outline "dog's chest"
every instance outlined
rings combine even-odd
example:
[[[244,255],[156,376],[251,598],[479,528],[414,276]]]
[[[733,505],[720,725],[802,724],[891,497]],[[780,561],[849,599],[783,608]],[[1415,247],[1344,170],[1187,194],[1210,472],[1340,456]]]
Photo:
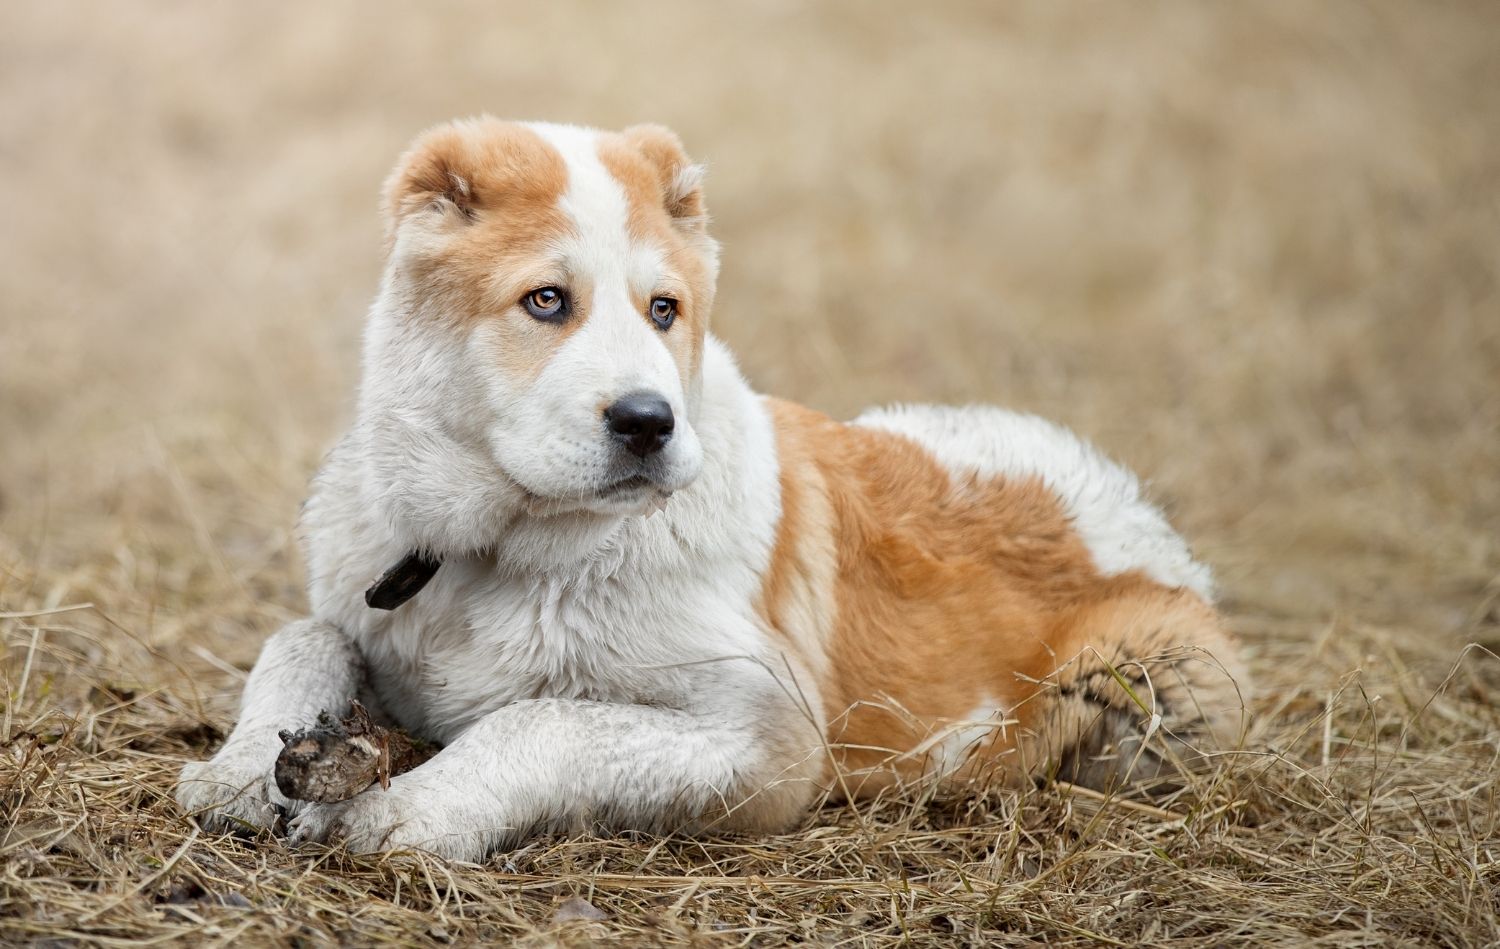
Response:
[[[364,647],[374,687],[384,706],[401,724],[444,743],[493,710],[518,701],[548,697],[671,704],[682,685],[669,665],[682,658],[668,610],[648,597],[630,595],[621,583],[605,580],[586,584],[545,579],[499,579],[466,565],[446,565],[431,585],[381,629],[370,629]]]

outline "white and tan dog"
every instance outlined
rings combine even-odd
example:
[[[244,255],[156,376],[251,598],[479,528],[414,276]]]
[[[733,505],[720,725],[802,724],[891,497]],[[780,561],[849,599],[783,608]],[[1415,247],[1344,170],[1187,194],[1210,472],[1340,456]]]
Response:
[[[780,830],[796,823],[819,795],[868,796],[905,779],[1063,776],[1097,783],[1162,772],[1212,740],[1235,738],[1241,711],[1238,653],[1210,605],[1210,578],[1130,475],[1066,431],[1037,418],[992,408],[908,407],[869,413],[850,425],[753,393],[709,328],[718,252],[708,233],[699,174],[669,130],[644,126],[617,133],[481,119],[444,125],[421,136],[387,182],[388,266],[368,323],[358,417],[319,475],[305,512],[312,616],[272,636],[247,682],[240,721],[214,759],[184,767],[177,799],[209,826],[269,825],[285,810],[294,840],[342,839],[359,851],[413,846],[468,860],[550,829]],[[444,749],[425,765],[343,803],[306,805],[282,799],[271,776],[281,729],[302,726],[355,698]]]

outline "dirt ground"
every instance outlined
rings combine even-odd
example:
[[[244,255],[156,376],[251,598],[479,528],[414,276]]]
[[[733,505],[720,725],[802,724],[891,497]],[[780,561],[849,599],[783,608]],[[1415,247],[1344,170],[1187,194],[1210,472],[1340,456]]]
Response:
[[[819,944],[1497,944],[1500,865],[1500,224],[1500,5],[1484,3],[991,4],[761,1],[731,9],[713,4],[10,4],[0,15],[0,627],[5,700],[0,751],[0,942],[496,943]],[[725,259],[715,323],[757,386],[843,416],[885,400],[995,401],[1071,424],[1141,472],[1218,578],[1254,670],[1256,722],[1244,752],[1170,800],[1146,802],[1048,786],[1031,792],[917,790],[877,806],[812,813],[800,832],[770,839],[547,839],[475,869],[408,853],[375,860],[205,835],[174,809],[169,791],[182,760],[208,754],[233,720],[237,693],[264,637],[306,608],[293,524],[309,476],[351,412],[361,321],[379,270],[378,184],[404,143],[429,123],[475,112],[606,125],[669,123],[710,167],[708,193]]]

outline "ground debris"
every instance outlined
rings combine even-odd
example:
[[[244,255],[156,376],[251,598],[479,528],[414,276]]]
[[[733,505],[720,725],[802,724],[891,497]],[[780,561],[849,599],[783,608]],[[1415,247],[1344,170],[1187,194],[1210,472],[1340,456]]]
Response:
[[[551,920],[555,924],[577,921],[586,921],[593,922],[606,920],[610,918],[609,914],[582,897],[575,896],[567,899],[558,904]]]
[[[436,749],[418,741],[399,729],[387,728],[374,721],[362,703],[352,701],[347,715],[337,719],[328,711],[322,711],[313,727],[296,731],[284,730],[278,734],[284,744],[275,765],[275,778],[278,787],[287,798],[322,803],[342,801],[354,796],[377,782],[387,789],[391,777],[412,769],[432,756]]]

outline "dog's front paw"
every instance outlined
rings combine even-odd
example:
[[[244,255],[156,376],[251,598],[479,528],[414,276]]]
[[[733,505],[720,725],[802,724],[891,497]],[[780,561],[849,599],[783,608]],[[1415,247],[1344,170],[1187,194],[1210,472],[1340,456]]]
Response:
[[[426,851],[452,859],[478,861],[486,855],[480,834],[458,828],[438,801],[419,802],[394,784],[389,790],[374,786],[346,801],[309,806],[289,823],[290,841],[294,845],[312,842],[332,844],[340,842],[351,852],[362,853],[410,849]]]
[[[208,831],[255,834],[258,830],[274,828],[284,809],[284,799],[272,786],[270,770],[262,764],[221,752],[214,760],[186,763],[180,774],[175,796],[179,806]]]

